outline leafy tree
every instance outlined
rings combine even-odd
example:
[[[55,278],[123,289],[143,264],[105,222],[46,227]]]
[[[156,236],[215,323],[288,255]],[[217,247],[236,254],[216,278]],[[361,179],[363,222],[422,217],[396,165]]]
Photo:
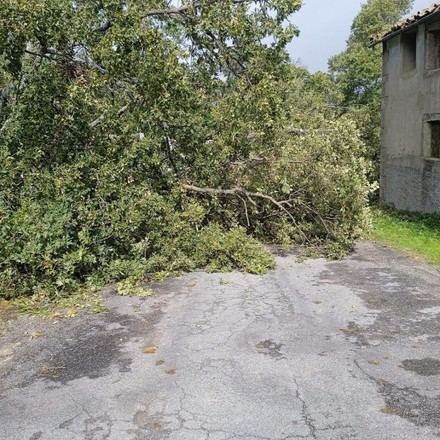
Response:
[[[365,204],[368,191],[363,146],[352,120],[336,117],[317,91],[313,80],[289,65],[285,46],[297,31],[285,21],[300,7],[300,0],[223,1],[203,0],[172,6],[160,0],[4,0],[0,13],[0,296],[9,297],[36,293],[65,294],[85,283],[99,284],[112,279],[140,279],[145,273],[156,274],[206,267],[212,270],[240,269],[260,273],[274,265],[270,254],[256,239],[272,242],[326,243],[333,254],[348,248],[367,222]]]
[[[382,50],[380,46],[370,47],[370,41],[371,37],[387,29],[409,12],[414,0],[368,0],[362,7],[361,11],[354,19],[345,51],[331,58],[329,62],[330,73],[337,83],[343,97],[341,104],[344,112],[351,112],[353,119],[357,121],[364,140],[369,148],[369,155],[377,164],[380,142],[380,124],[382,61]],[[371,176],[373,180],[378,178],[377,169],[375,173]]]

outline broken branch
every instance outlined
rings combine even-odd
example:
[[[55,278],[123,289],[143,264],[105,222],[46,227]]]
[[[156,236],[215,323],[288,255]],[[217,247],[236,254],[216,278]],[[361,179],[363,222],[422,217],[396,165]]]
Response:
[[[192,185],[186,184],[181,185],[185,190],[198,193],[222,196],[233,196],[239,198],[243,200],[242,196],[246,196],[250,200],[253,198],[257,199],[261,199],[269,202],[287,215],[291,221],[297,229],[305,241],[308,241],[308,239],[304,232],[302,231],[294,217],[283,205],[283,202],[279,202],[271,196],[263,193],[247,191],[240,187],[236,187],[229,189],[221,189],[205,187],[199,187]]]

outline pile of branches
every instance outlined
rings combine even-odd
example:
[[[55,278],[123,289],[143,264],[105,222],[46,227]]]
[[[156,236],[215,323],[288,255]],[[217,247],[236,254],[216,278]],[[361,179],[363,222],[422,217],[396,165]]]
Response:
[[[164,274],[203,267],[213,270],[239,269],[261,273],[273,266],[272,258],[262,243],[302,243],[310,246],[323,245],[333,255],[348,249],[369,220],[365,209],[368,190],[362,144],[352,121],[332,115],[316,78],[290,65],[285,47],[297,30],[285,22],[299,7],[300,1],[284,0],[236,0],[187,2],[173,7],[159,0],[124,2],[93,0],[86,1],[8,0],[0,13],[0,295],[7,298],[44,292],[49,295],[69,293],[88,282],[98,286],[113,279],[140,279],[146,274]]]

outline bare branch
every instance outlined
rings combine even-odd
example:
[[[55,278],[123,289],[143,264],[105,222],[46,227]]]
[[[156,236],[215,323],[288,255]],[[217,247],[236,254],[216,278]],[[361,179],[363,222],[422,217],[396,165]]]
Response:
[[[51,61],[55,60],[50,56],[49,52],[41,53],[37,53],[27,49],[26,48],[24,52],[35,57],[41,58],[41,59],[45,58]]]
[[[164,138],[165,140],[166,150],[168,158],[169,161],[172,167],[175,174],[179,176],[179,172],[175,162],[173,158],[172,147],[172,142],[169,136],[167,135],[166,134]]]
[[[309,163],[312,160],[297,160],[299,161],[291,160],[285,160],[281,159],[277,160],[272,160],[268,158],[263,158],[258,157],[254,158],[239,160],[231,162],[232,165],[241,166],[255,166],[271,164],[287,164],[291,165],[295,164],[302,165]]]
[[[313,209],[305,203],[299,202],[301,201],[295,201],[298,203],[311,213],[311,214],[316,216],[323,226],[326,231],[328,236],[330,237],[334,235],[330,230],[329,227],[324,219],[320,214],[319,212]]]
[[[253,198],[265,200],[269,202],[278,208],[278,209],[286,214],[297,229],[305,241],[308,241],[308,238],[300,228],[297,222],[293,216],[283,204],[282,202],[279,202],[271,196],[262,193],[250,192],[243,189],[239,187],[235,187],[230,189],[220,189],[204,187],[199,187],[192,185],[187,184],[183,184],[182,187],[187,191],[220,196],[234,196],[242,199],[243,195],[249,198]]]
[[[247,204],[245,199],[239,195],[238,194],[238,198],[243,202],[245,213],[246,218],[247,222],[247,226],[250,227],[251,225],[248,211]]]
[[[293,128],[289,128],[288,130],[287,128],[287,133],[299,136],[303,136],[310,132],[319,133],[330,133],[339,131],[336,129],[311,129]]]
[[[110,20],[106,20],[102,25],[95,29],[95,31],[99,32],[103,34],[105,34],[113,25],[113,24]]]
[[[89,128],[94,128],[100,124],[104,119],[104,114],[101,114],[100,116],[90,123],[89,124]],[[117,111],[117,116],[119,117],[123,115],[128,109],[130,104],[127,104]]]

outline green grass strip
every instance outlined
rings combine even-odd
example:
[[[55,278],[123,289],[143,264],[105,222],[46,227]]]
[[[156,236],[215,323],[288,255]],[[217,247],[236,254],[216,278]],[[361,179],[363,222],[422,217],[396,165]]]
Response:
[[[407,251],[413,255],[420,257],[431,264],[440,265],[440,215],[436,214],[429,215],[423,214],[418,214],[380,209],[373,210],[373,225],[372,238],[376,240],[401,250]]]

